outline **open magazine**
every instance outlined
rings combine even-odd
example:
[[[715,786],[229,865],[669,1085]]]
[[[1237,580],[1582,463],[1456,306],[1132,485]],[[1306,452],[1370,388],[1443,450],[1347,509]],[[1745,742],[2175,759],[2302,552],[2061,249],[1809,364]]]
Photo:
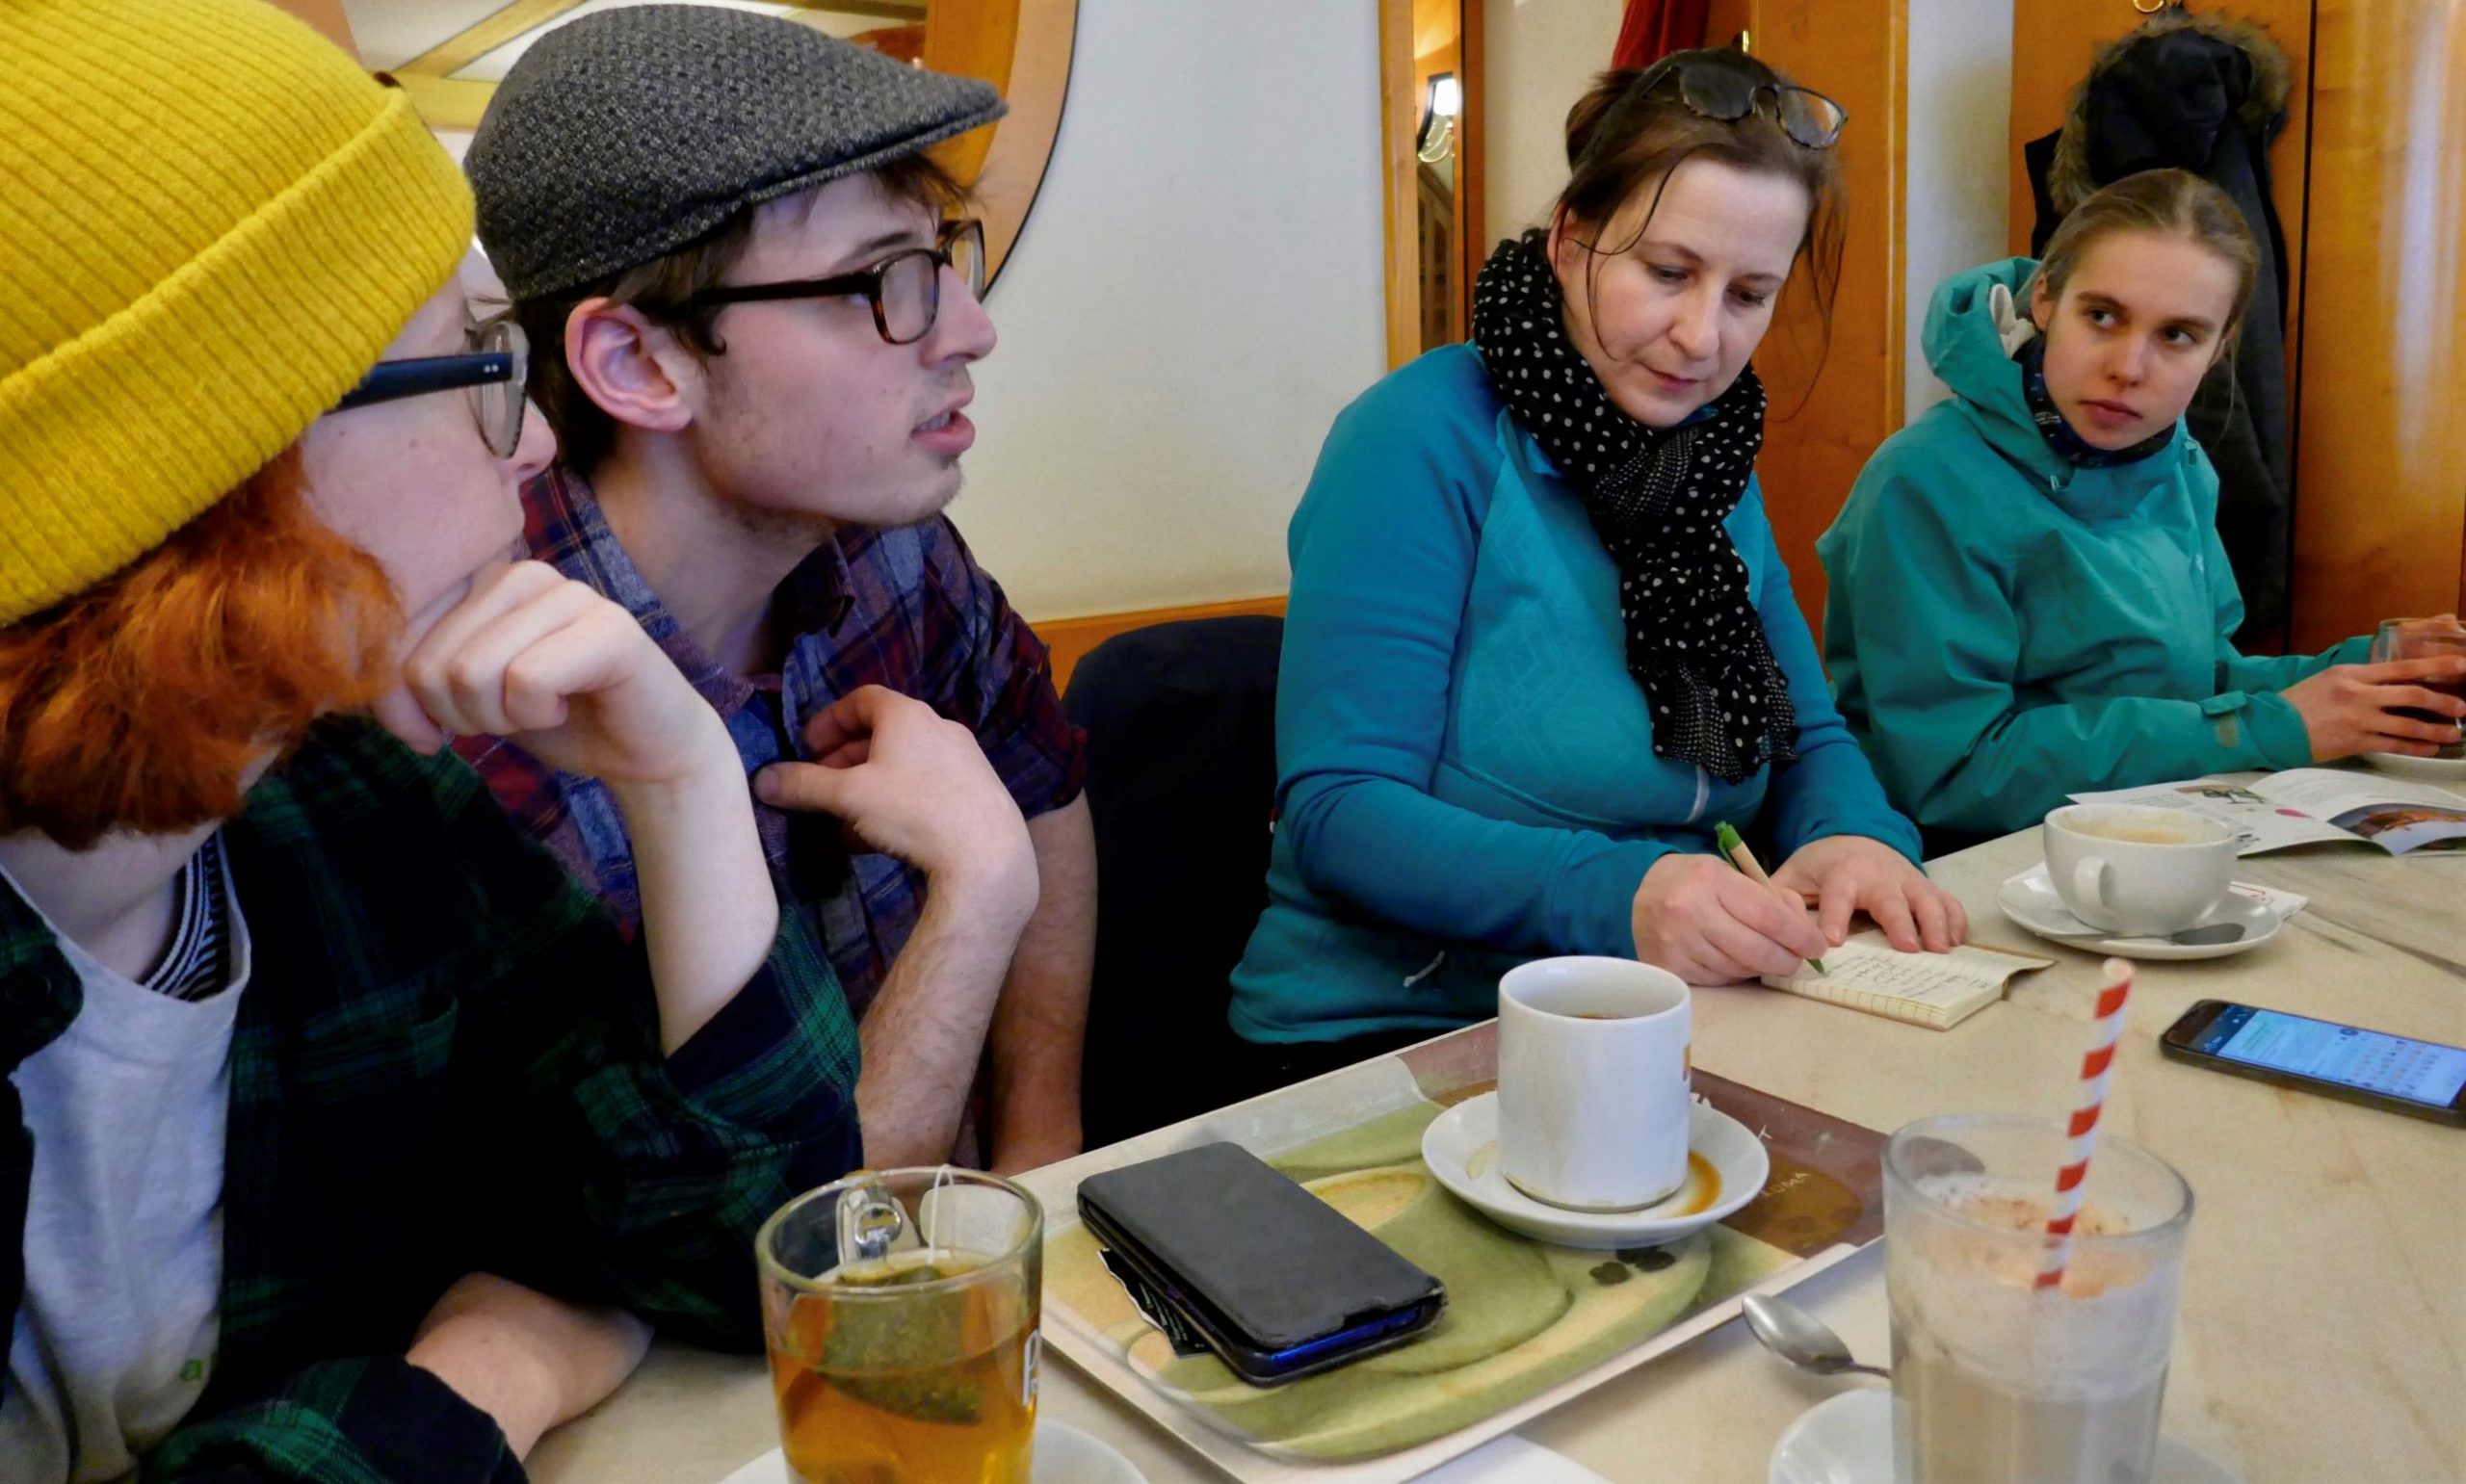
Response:
[[[2300,768],[2279,772],[2246,784],[2213,778],[2070,795],[2076,802],[2131,804],[2183,810],[2218,820],[2237,832],[2243,842],[2239,853],[2248,855],[2313,844],[2362,842],[2398,856],[2418,850],[2466,853],[2466,795],[2431,785],[2367,772]]]

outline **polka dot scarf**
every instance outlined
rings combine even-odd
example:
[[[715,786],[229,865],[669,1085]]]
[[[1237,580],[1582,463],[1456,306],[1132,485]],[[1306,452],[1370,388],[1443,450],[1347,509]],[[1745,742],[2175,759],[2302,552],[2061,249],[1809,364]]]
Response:
[[[1764,766],[1795,758],[1797,725],[1788,689],[1749,598],[1748,572],[1722,525],[1743,495],[1763,437],[1766,396],[1751,368],[1710,405],[1712,414],[1667,430],[1644,427],[1614,406],[1590,367],[1564,335],[1562,294],[1546,261],[1543,232],[1501,243],[1476,279],[1472,332],[1499,396],[1579,495],[1618,573],[1627,664],[1650,704],[1655,754],[1696,765],[1734,786]]]

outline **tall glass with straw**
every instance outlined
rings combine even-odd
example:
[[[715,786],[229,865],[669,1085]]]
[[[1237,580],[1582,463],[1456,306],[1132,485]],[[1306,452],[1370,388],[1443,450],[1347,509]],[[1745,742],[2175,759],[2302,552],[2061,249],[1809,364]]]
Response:
[[[2016,1115],[1953,1115],[1921,1120],[1893,1134],[1884,1159],[1897,1477],[1906,1484],[2131,1484],[2151,1478],[2192,1200],[2189,1185],[2160,1158],[2119,1137],[2096,1141],[2107,1073],[2130,983],[2129,967],[2112,960],[2075,1111],[2063,1120]]]

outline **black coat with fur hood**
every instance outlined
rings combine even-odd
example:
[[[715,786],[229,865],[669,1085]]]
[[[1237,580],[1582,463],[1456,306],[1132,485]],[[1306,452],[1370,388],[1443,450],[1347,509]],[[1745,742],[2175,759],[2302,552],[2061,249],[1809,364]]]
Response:
[[[2033,252],[2040,253],[2061,217],[2103,185],[2142,170],[2169,167],[2190,169],[2224,190],[2243,212],[2260,249],[2256,287],[2235,352],[2212,371],[2188,412],[2189,427],[2216,463],[2220,481],[2217,525],[2246,607],[2245,637],[2263,634],[2286,622],[2293,496],[2286,348],[2287,266],[2283,231],[2272,202],[2268,148],[2285,124],[2292,71],[2287,56],[2259,27],[2237,19],[2173,9],[2099,48],[2059,133],[2030,143],[2025,151],[2038,202]]]

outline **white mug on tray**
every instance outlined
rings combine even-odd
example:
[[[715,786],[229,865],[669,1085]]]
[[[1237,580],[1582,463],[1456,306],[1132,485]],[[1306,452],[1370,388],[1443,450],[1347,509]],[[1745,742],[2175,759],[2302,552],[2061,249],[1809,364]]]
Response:
[[[1638,1210],[1669,1196],[1685,1183],[1689,1164],[1691,991],[1674,974],[1631,960],[1606,957],[1557,957],[1521,964],[1502,977],[1499,1002],[1498,1083],[1500,1172],[1519,1190],[1537,1200],[1582,1211]]]

